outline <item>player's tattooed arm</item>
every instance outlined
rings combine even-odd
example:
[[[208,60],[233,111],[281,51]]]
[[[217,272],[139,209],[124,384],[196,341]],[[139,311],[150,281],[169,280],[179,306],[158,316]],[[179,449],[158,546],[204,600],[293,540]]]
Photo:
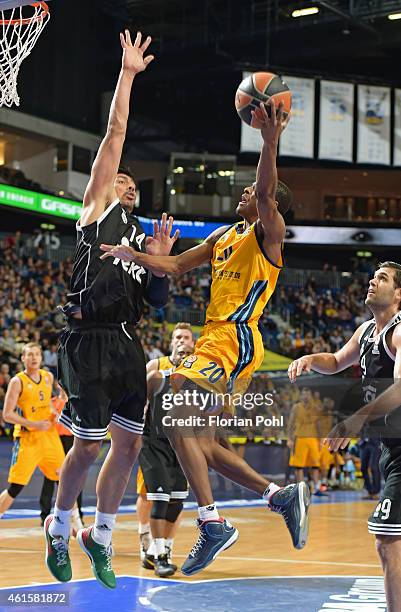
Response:
[[[330,375],[338,373],[346,369],[357,362],[359,357],[359,339],[363,326],[360,326],[349,340],[341,349],[334,353],[320,353],[304,356],[293,361],[288,368],[288,374],[290,382],[294,383],[298,377],[304,373],[308,373],[312,371],[322,374]]]
[[[131,90],[135,76],[146,69],[150,62],[154,59],[153,55],[144,55],[151,41],[149,35],[142,43],[142,36],[139,31],[133,44],[129,32],[125,29],[125,34],[120,34],[120,40],[123,52],[121,69],[114,96],[112,101],[106,134],[101,144],[92,168],[91,175],[83,200],[84,207],[80,222],[82,226],[88,225],[99,218],[110,201],[115,179],[121,159],[126,133],[129,115]]]
[[[283,109],[283,105],[281,102],[276,112],[274,101],[271,98],[268,103],[270,117],[267,112],[265,105],[261,103],[260,108],[264,121],[261,130],[263,142],[257,169],[255,192],[256,190],[258,217],[263,228],[264,238],[264,246],[266,251],[270,245],[282,242],[285,236],[285,223],[283,218],[278,209],[277,203],[275,199],[278,183],[277,166],[276,168],[277,149],[279,138],[288,121],[288,117],[284,120]]]
[[[214,245],[228,227],[222,227],[215,231],[202,243],[176,256],[160,256],[141,253],[131,247],[123,245],[111,245],[101,244],[100,249],[105,252],[100,258],[115,257],[125,261],[133,261],[147,269],[153,273],[160,274],[165,274],[173,276],[180,276],[191,270],[209,262],[212,258]]]

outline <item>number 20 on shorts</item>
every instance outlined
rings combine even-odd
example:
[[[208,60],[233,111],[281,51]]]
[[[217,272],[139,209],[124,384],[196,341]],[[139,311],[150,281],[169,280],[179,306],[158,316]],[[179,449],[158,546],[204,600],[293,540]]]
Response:
[[[209,365],[199,370],[199,373],[208,378],[209,382],[214,383],[218,382],[224,374],[224,369],[218,366],[217,362],[209,361]]]

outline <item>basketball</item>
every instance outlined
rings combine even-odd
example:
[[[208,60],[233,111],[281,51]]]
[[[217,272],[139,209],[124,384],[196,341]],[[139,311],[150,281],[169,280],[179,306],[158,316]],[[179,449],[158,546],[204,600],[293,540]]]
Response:
[[[281,100],[284,104],[283,113],[285,119],[291,108],[291,92],[286,84],[279,75],[267,72],[257,72],[245,78],[238,87],[235,97],[235,107],[241,119],[247,124],[256,129],[261,129],[261,119],[260,102],[267,103],[270,98],[272,98],[277,108]],[[257,116],[252,116],[251,112],[253,109]],[[266,106],[269,115],[270,109]]]

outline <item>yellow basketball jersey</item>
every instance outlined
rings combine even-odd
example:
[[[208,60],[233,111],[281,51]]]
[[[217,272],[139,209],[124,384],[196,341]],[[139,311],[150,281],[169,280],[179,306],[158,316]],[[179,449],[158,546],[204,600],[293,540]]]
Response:
[[[37,383],[30,378],[25,372],[21,372],[16,375],[21,380],[22,390],[17,403],[17,412],[23,417],[32,421],[49,420],[52,418],[51,404],[52,388],[52,381],[51,376],[47,370],[39,369],[40,381]],[[18,437],[24,434],[28,430],[24,427],[19,425],[15,425],[14,430],[14,437]]]
[[[294,407],[296,410],[294,422],[294,435],[300,437],[318,437],[318,416],[312,402],[306,406],[303,402],[299,402]]]
[[[158,359],[158,370],[167,371],[171,370],[175,367],[171,361],[169,356],[163,356]]]
[[[212,259],[212,279],[210,303],[206,315],[206,322],[228,322],[243,323],[257,321],[260,317],[275,288],[282,265],[282,255],[277,265],[271,262],[263,252],[263,244],[257,233],[255,223],[245,229],[245,223],[241,222],[228,229],[216,243],[214,247]]]

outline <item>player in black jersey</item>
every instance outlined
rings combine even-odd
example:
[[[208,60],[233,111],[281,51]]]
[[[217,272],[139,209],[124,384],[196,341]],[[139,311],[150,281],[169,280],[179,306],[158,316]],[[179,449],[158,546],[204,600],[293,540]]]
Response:
[[[338,424],[326,437],[331,451],[345,448],[353,436],[360,434],[362,428],[372,423],[381,434],[381,450],[380,467],[385,483],[379,503],[368,521],[368,531],[376,535],[376,544],[383,568],[388,612],[400,611],[401,593],[401,431],[399,422],[401,399],[401,264],[388,261],[380,264],[369,284],[366,302],[374,317],[360,326],[345,346],[335,353],[322,353],[303,357],[294,361],[289,367],[289,377],[292,383],[304,372],[314,371],[324,374],[336,374],[359,361],[362,372],[362,394],[364,406],[343,422]]]
[[[143,560],[143,567],[155,570],[155,574],[162,577],[173,575],[177,568],[169,560],[165,542],[168,523],[175,524],[183,508],[183,501],[188,495],[188,484],[177,457],[164,431],[163,419],[168,413],[169,406],[164,403],[170,399],[173,392],[170,385],[170,377],[172,369],[152,371],[148,376],[148,396],[150,404],[147,410],[142,446],[139,456],[139,464],[142,471],[147,493],[147,499],[153,501],[150,518],[151,533],[153,540]],[[193,347],[181,346],[175,350],[177,361],[176,366],[193,352]]]
[[[194,345],[195,341],[192,329],[190,324],[185,322],[178,322],[172,331],[170,347],[171,351],[170,355],[152,359],[147,363],[146,368],[148,378],[150,373],[160,370],[172,372],[177,365],[182,360],[177,351],[183,347],[188,348],[193,352]],[[152,501],[147,499],[147,492],[141,468],[139,466],[137,474],[137,491],[136,512],[138,520],[138,530],[140,542],[140,555],[141,561],[145,561],[145,555],[151,543],[150,528],[150,518],[152,507]],[[168,557],[171,557],[175,534],[180,522],[178,518],[174,523],[168,522],[167,528],[165,533],[166,547],[168,551]]]
[[[50,571],[57,580],[65,582],[71,579],[71,566],[68,551],[69,524],[72,507],[84,484],[89,468],[97,457],[102,441],[110,430],[111,446],[97,480],[97,508],[94,526],[79,531],[77,540],[90,559],[95,576],[101,584],[109,588],[117,586],[111,564],[111,537],[116,515],[141,444],[146,396],[146,370],[144,353],[135,331],[135,325],[141,317],[145,298],[154,307],[160,308],[167,302],[168,282],[166,277],[149,274],[142,266],[126,264],[118,259],[101,260],[100,244],[106,242],[130,245],[137,251],[168,255],[177,236],[170,238],[172,218],[167,232],[167,218],[164,214],[161,228],[155,223],[154,236],[147,238],[133,212],[136,196],[136,185],[129,171],[119,167],[128,121],[131,89],[135,77],[147,68],[154,56],[144,56],[151,41],[150,36],[142,43],[141,32],[137,34],[134,45],[127,30],[120,36],[123,53],[122,66],[111,108],[107,132],[98,152],[84,197],[82,214],[77,226],[77,245],[68,301],[63,310],[67,318],[67,325],[60,336],[59,355],[59,379],[69,398],[60,420],[75,436],[74,444],[63,465],[54,513],[45,520],[46,560]]]

